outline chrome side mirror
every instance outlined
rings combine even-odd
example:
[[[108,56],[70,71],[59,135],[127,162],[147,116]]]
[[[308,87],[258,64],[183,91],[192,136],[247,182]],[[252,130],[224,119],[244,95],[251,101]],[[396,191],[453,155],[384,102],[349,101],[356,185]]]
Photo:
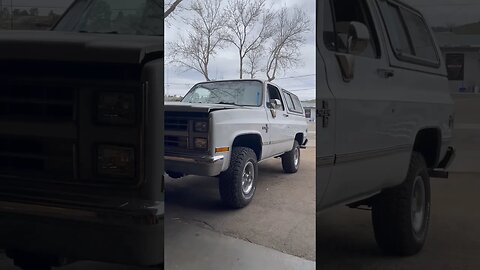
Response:
[[[274,110],[276,110],[281,109],[282,105],[281,101],[278,99],[270,99],[270,100],[267,104],[268,108]]]
[[[353,21],[351,22],[337,22],[336,27],[338,36],[338,40],[341,44],[348,54],[359,55],[363,53],[367,48],[370,42],[370,34],[368,28],[365,24],[358,22]]]

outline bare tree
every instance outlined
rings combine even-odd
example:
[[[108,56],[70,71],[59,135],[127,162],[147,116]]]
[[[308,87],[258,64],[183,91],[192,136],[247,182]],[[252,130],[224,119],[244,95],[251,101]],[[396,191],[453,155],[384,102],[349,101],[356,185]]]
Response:
[[[229,32],[226,41],[234,45],[238,49],[239,59],[239,69],[240,79],[243,79],[244,67],[244,60],[247,55],[252,52],[258,50],[265,41],[272,36],[273,14],[265,8],[265,4],[266,0],[250,1],[252,0],[230,0],[226,8],[226,15],[227,21],[226,26]]]
[[[245,72],[249,75],[251,79],[255,78],[258,73],[264,70],[262,66],[263,64],[264,57],[263,56],[265,52],[265,50],[264,46],[260,46],[248,53],[247,55],[247,59]]]
[[[275,30],[267,54],[267,64],[265,69],[267,78],[269,81],[273,81],[279,71],[291,68],[297,66],[300,62],[301,57],[300,52],[300,48],[305,42],[304,34],[310,30],[310,21],[304,11],[298,8],[290,10],[285,7],[276,12],[274,26]]]
[[[183,0],[176,0],[172,1],[166,2],[164,6],[166,9],[164,13],[164,18],[166,18],[175,11],[180,4]]]
[[[197,71],[203,75],[208,82],[210,80],[208,67],[212,58],[222,46],[225,40],[224,17],[222,13],[222,0],[194,0],[189,7],[192,13],[186,23],[190,28],[186,37],[182,36],[176,41],[168,44],[172,52],[172,58],[171,62],[177,64],[187,70],[193,70]]]

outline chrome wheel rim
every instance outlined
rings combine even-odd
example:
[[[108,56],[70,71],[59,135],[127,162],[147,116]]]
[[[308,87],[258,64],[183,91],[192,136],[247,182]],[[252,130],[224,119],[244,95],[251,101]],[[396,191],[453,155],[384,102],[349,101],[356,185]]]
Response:
[[[426,207],[426,195],[425,186],[423,180],[421,176],[417,176],[415,179],[412,194],[411,210],[412,224],[414,230],[417,234],[422,230],[424,223]]]
[[[300,157],[300,151],[298,147],[297,146],[294,150],[294,164],[295,168],[298,168]]]
[[[249,194],[253,188],[253,184],[255,176],[255,172],[253,163],[250,161],[248,161],[245,166],[243,170],[242,179],[242,190],[244,194]]]

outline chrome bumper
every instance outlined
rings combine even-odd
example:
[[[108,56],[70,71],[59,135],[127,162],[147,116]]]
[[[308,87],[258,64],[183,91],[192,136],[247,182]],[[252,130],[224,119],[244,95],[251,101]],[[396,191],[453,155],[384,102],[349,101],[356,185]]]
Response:
[[[218,176],[222,171],[225,159],[223,155],[215,156],[193,156],[171,155],[166,154],[165,157],[165,171],[170,172],[179,173],[187,175],[212,176]]]

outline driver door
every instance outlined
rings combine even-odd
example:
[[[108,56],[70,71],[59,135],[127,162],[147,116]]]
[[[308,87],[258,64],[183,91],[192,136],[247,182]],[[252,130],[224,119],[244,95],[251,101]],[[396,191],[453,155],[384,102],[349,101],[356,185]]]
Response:
[[[290,134],[291,130],[288,123],[288,115],[286,111],[286,105],[278,88],[272,84],[267,84],[266,95],[266,110],[268,122],[267,126],[261,128],[267,131],[268,141],[264,146],[264,151],[263,158],[267,158],[275,156],[291,150],[293,146],[293,140],[294,136]],[[280,100],[279,106],[275,109],[269,107],[268,103],[274,99]]]

